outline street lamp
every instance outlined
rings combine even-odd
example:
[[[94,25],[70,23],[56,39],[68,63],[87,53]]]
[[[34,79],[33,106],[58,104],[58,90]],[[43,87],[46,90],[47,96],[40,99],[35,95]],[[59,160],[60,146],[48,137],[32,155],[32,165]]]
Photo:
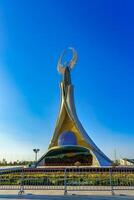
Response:
[[[41,149],[33,149],[33,150],[35,154],[35,164],[37,161],[37,155],[40,150]]]

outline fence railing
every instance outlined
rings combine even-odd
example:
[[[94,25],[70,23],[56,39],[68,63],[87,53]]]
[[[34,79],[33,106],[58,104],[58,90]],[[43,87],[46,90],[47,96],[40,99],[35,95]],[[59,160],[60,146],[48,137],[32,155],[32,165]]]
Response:
[[[61,167],[56,168],[34,168],[36,169],[26,168],[6,169],[0,170],[0,190],[17,190],[22,193],[26,190],[64,190],[65,195],[69,191],[111,191],[112,193],[116,190],[134,190],[134,168],[130,167],[74,167]]]

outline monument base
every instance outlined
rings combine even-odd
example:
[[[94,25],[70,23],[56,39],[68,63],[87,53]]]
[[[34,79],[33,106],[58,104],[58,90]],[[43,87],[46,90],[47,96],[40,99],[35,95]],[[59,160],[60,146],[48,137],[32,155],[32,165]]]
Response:
[[[78,164],[84,166],[91,166],[93,162],[93,157],[91,153],[90,154],[90,150],[80,146],[67,146],[69,145],[60,147],[58,146],[50,149],[44,156],[44,158],[42,158],[42,162],[43,162],[45,166],[76,166]]]

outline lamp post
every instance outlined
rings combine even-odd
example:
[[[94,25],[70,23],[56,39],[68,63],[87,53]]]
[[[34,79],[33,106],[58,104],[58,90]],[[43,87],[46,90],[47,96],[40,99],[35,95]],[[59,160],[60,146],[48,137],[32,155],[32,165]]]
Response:
[[[33,149],[33,150],[35,154],[35,164],[37,161],[37,155],[40,150],[41,149],[35,149],[37,148]]]

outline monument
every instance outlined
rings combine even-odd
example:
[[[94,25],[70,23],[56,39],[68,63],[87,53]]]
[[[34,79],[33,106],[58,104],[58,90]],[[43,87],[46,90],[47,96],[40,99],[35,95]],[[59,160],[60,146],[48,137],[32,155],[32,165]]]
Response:
[[[59,112],[54,132],[47,151],[37,162],[37,166],[66,166],[75,165],[79,163],[79,165],[96,166],[110,166],[112,162],[96,145],[88,135],[84,129],[78,118],[75,107],[74,98],[74,88],[71,82],[71,71],[76,63],[77,59],[77,53],[74,48],[69,48],[63,52],[60,57],[58,63],[58,67],[57,67],[59,72],[62,76],[62,80],[60,85],[61,93],[61,100]],[[72,52],[72,59],[68,62],[62,63],[67,50]]]

